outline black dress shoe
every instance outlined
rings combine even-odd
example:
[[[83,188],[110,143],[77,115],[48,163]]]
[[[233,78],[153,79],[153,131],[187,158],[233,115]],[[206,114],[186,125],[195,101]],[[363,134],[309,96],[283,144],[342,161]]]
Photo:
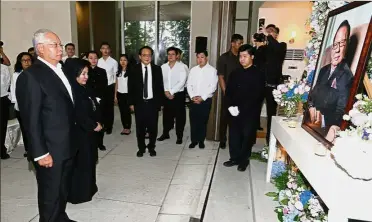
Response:
[[[239,164],[235,161],[230,160],[225,162],[222,164],[226,167],[231,167]]]
[[[204,149],[205,147],[205,146],[204,142],[199,142],[199,147],[200,149]]]
[[[149,150],[149,153],[151,157],[156,156],[156,151],[154,150]]]
[[[26,150],[23,156],[26,157],[28,156],[28,152]]]
[[[221,142],[220,141],[219,148],[224,149],[226,148],[226,142]]]
[[[192,142],[189,146],[189,148],[195,148],[197,144],[196,142]]]
[[[182,139],[177,139],[176,144],[182,144],[183,143]]]
[[[139,151],[138,151],[136,155],[138,156],[136,157],[143,157],[143,153],[145,152]]]
[[[98,148],[102,151],[106,151],[106,147],[103,145],[99,145]]]
[[[239,164],[237,170],[243,172],[245,171],[249,164],[249,162],[245,162],[247,163],[243,163]]]
[[[167,139],[170,139],[170,136],[168,135],[164,135],[164,134],[160,136],[157,140],[158,141],[163,141]]]
[[[107,136],[108,135],[112,134],[112,128],[108,128],[106,131]]]
[[[9,159],[10,157],[10,155],[8,154],[1,154],[1,159]]]

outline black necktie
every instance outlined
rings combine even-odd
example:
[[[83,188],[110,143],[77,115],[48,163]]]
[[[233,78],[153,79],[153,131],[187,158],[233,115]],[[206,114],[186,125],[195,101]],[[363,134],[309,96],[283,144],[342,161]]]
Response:
[[[144,98],[147,99],[148,97],[148,71],[147,66],[145,66],[145,70],[144,85]]]

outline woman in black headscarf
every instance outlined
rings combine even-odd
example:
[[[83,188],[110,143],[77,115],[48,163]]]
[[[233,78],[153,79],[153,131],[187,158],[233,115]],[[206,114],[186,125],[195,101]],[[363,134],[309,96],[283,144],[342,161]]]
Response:
[[[76,58],[68,58],[65,63],[65,70],[69,75],[70,79],[75,78],[72,85],[76,98],[75,104],[77,129],[76,128],[75,139],[78,150],[74,163],[71,187],[68,199],[68,202],[75,204],[91,201],[93,196],[98,190],[96,183],[96,164],[98,159],[97,142],[97,134],[94,132],[98,132],[102,129],[101,120],[101,115],[99,111],[99,104],[94,96],[94,94],[86,85],[88,78],[88,71],[89,63],[84,60]]]

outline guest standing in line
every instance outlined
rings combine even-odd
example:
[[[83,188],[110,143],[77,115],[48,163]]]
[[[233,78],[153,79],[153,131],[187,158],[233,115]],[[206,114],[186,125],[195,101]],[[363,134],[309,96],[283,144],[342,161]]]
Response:
[[[97,52],[93,51],[89,51],[87,54],[87,58],[90,64],[88,74],[89,77],[87,82],[87,86],[89,86],[93,91],[94,95],[99,103],[100,103],[101,110],[101,114],[103,115],[102,108],[104,105],[103,101],[106,95],[108,82],[107,77],[106,70],[101,68],[97,66],[98,59],[98,55]],[[104,131],[102,130],[94,133],[97,134],[97,144],[98,148],[102,151],[103,151],[107,150],[103,143],[104,135]],[[102,119],[104,119],[103,116]]]
[[[167,49],[168,58],[168,62],[161,66],[162,70],[165,94],[165,99],[163,111],[163,133],[158,139],[158,141],[163,141],[170,138],[169,132],[173,127],[176,121],[176,131],[177,139],[176,144],[182,144],[183,134],[184,129],[186,121],[185,92],[185,86],[187,78],[187,74],[184,65],[177,61],[177,48],[171,47]]]
[[[150,156],[156,156],[156,150],[155,152],[157,134],[158,132],[158,117],[160,109],[164,102],[164,91],[162,71],[160,67],[151,63],[153,54],[153,48],[144,45],[139,51],[139,58],[141,62],[137,64],[130,70],[130,74],[128,77],[128,82],[129,102],[131,110],[135,112],[136,132],[138,147],[137,157],[142,157],[145,152],[146,147],[149,149]],[[149,144],[146,146],[145,139],[146,129],[149,134]]]
[[[224,166],[229,167],[236,165],[238,165],[238,171],[245,171],[249,163],[249,159],[251,155],[251,151],[256,139],[257,125],[258,125],[261,111],[261,105],[265,84],[265,78],[257,67],[253,66],[254,48],[250,45],[246,44],[239,48],[240,64],[243,66],[231,73],[230,79],[226,89],[226,104],[230,113],[229,138],[230,161],[224,162]]]
[[[118,64],[116,60],[111,57],[111,48],[108,42],[102,42],[100,49],[102,56],[98,61],[98,67],[105,69],[107,74],[108,86],[107,86],[105,95],[101,102],[102,106],[102,110],[104,118],[104,127],[106,134],[111,134],[113,126],[114,120],[114,101],[115,87],[116,75],[118,71]]]
[[[28,145],[28,141],[26,132],[24,126],[24,124],[20,115],[19,109],[16,97],[16,84],[18,76],[26,69],[32,65],[32,55],[27,52],[22,52],[17,56],[16,63],[14,67],[14,72],[12,76],[11,87],[10,85],[11,98],[11,102],[14,103],[14,107],[16,116],[19,123],[22,135],[24,147],[25,149],[24,157],[27,157]]]
[[[204,142],[206,137],[207,125],[212,102],[212,98],[217,86],[218,79],[217,74],[217,70],[208,63],[208,55],[207,51],[202,52],[197,52],[197,66],[193,67],[190,71],[187,82],[187,87],[188,93],[192,101],[190,107],[189,116],[190,114],[191,139],[191,143],[188,148],[195,148],[199,143],[199,148],[203,149],[205,146]]]
[[[9,95],[8,89],[10,85],[11,79],[11,78],[8,67],[4,64],[0,64],[1,66],[1,104],[0,102],[1,112],[0,114],[1,118],[0,120],[1,124],[1,159],[7,159],[11,156],[7,153],[7,149],[5,145],[5,141],[7,130],[7,125],[9,117],[9,109],[10,101],[8,97]]]
[[[97,134],[95,133],[102,130],[100,106],[93,92],[89,86],[87,86],[89,62],[78,58],[68,58],[65,62],[65,70],[71,75],[75,76],[76,82],[72,84],[76,97],[76,118],[77,128],[75,133],[76,143],[79,149],[74,160],[71,184],[68,198],[68,202],[75,204],[91,201],[93,196],[98,190],[96,182],[96,164],[98,160],[97,143]]]
[[[115,100],[114,98],[115,104],[118,104],[120,113],[121,115],[121,120],[123,128],[121,135],[129,135],[131,132],[132,117],[128,99],[128,76],[129,74],[128,69],[129,65],[128,56],[125,54],[121,54],[120,57],[119,62],[119,66],[116,78],[115,93]]]
[[[50,30],[42,29],[35,32],[33,39],[33,43],[38,57],[32,66],[25,70],[19,75],[16,85],[16,95],[21,117],[24,123],[24,127],[29,140],[28,157],[33,164],[36,170],[36,176],[38,187],[38,199],[40,222],[55,221],[71,221],[65,212],[73,164],[73,159],[77,153],[77,148],[74,144],[74,132],[76,128],[74,103],[75,99],[70,80],[63,71],[59,62],[62,57],[63,46],[58,36]]]
[[[62,62],[65,63],[66,59],[71,58],[78,58],[75,54],[75,45],[72,43],[67,43],[65,46],[65,48],[66,56],[62,57]]]
[[[227,118],[227,112],[228,114],[227,108],[224,103],[224,97],[226,88],[231,72],[240,67],[238,51],[240,46],[242,45],[244,41],[243,37],[239,34],[233,34],[231,38],[231,46],[229,51],[221,55],[218,60],[217,65],[219,84],[221,88],[222,92],[220,121],[219,134],[219,138],[220,142],[219,146],[222,150],[226,148],[227,134],[227,125],[228,127]]]

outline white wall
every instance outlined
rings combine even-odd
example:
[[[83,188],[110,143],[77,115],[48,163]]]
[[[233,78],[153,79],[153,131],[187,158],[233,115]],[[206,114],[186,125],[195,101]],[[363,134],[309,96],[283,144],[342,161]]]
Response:
[[[208,37],[208,44],[207,48],[209,52],[210,50],[211,33],[212,21],[212,17],[213,1],[192,1],[191,4],[191,16],[190,33],[191,37],[190,41],[190,68],[196,65],[195,46],[195,38],[198,36],[203,36]]]
[[[4,43],[4,51],[10,59],[13,67],[15,63],[16,57],[20,52],[27,51],[32,45],[32,36],[35,31],[41,28],[49,29],[55,32],[60,38],[63,45],[69,42],[73,42],[77,44],[77,31],[75,7],[75,2],[63,1],[21,1],[1,1],[1,39]]]

